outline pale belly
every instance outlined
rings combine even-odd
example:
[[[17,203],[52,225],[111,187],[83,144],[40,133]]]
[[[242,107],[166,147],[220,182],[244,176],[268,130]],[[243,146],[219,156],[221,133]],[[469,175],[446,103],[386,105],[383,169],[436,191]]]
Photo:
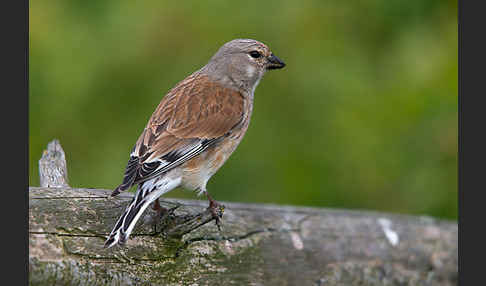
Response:
[[[200,194],[206,190],[206,185],[208,181],[219,169],[223,165],[239,144],[242,136],[239,138],[233,138],[228,137],[218,144],[208,149],[201,154],[188,161],[182,165],[182,177],[181,186],[186,189],[191,190],[198,190]]]

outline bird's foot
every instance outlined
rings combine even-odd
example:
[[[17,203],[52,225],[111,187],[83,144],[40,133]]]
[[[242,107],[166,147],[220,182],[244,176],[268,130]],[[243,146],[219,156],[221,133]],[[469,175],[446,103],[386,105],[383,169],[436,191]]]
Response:
[[[154,202],[152,206],[152,209],[156,211],[155,212],[152,217],[152,222],[154,235],[155,234],[157,233],[156,227],[157,225],[160,221],[163,215],[168,212],[168,209],[161,206],[158,197]]]
[[[156,211],[155,212],[152,216],[151,220],[153,228],[153,231],[154,235],[157,234],[157,226],[161,221],[174,216],[174,211],[182,205],[178,204],[175,206],[169,209],[161,206],[159,200],[157,199],[153,204],[152,209]],[[162,225],[162,229],[164,229],[164,225]]]
[[[219,231],[221,231],[222,222],[221,219],[223,214],[224,206],[220,204],[211,198],[207,192],[205,192],[209,202],[209,205],[207,209],[210,211],[215,221],[216,226],[217,226]]]

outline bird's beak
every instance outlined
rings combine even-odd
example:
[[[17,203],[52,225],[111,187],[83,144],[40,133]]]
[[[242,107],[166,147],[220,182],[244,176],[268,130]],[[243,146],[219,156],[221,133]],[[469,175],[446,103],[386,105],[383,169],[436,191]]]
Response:
[[[268,58],[267,56],[268,63],[266,68],[269,70],[278,69],[284,68],[286,64],[276,56],[273,54],[271,54]]]

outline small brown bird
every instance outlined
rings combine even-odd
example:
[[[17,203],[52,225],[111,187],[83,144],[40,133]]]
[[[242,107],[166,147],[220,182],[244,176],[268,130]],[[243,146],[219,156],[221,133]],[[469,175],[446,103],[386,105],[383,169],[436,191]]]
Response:
[[[210,203],[209,207],[214,210],[217,204],[209,195],[206,189],[207,182],[225,162],[241,141],[248,127],[253,106],[254,90],[267,70],[284,68],[285,64],[271,52],[265,44],[251,39],[235,39],[223,45],[206,65],[180,82],[162,99],[136,143],[131,152],[122,183],[113,191],[112,197],[138,183],[138,188],[133,199],[116,223],[105,243],[105,247],[125,243],[138,220],[148,205],[154,202],[153,208],[160,212],[161,208],[157,199],[162,195],[179,186],[191,190],[195,190],[206,195]]]

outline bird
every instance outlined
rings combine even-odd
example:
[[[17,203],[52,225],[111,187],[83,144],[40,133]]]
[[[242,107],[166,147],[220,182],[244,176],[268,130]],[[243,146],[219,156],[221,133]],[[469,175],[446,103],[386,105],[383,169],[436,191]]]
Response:
[[[259,41],[251,39],[234,39],[222,45],[210,59],[208,63],[175,85],[162,99],[151,116],[131,151],[121,184],[112,191],[111,196],[115,196],[136,185],[137,189],[133,198],[115,224],[103,247],[109,248],[115,245],[124,245],[141,215],[149,205],[160,214],[163,208],[159,205],[159,197],[178,187],[197,192],[197,196],[205,194],[209,202],[209,208],[216,214],[215,209],[219,204],[211,198],[206,188],[208,181],[221,167],[240,143],[248,128],[253,108],[254,94],[256,88],[266,71],[280,69],[287,65],[273,53],[268,46]]]

